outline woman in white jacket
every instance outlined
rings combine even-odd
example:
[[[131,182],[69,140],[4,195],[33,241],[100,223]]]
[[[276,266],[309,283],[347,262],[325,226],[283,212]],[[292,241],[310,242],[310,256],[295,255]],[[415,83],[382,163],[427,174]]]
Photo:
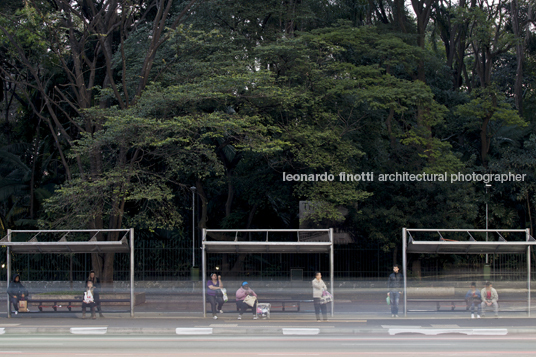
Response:
[[[322,279],[322,276],[320,272],[315,272],[315,278],[312,282],[313,290],[313,298],[316,317],[318,322],[320,322],[320,311],[322,312],[323,320],[327,322],[327,311],[326,304],[320,304],[321,300],[323,291],[328,289]]]
[[[86,317],[86,307],[90,307],[91,311],[91,315],[92,319],[96,319],[95,310],[94,289],[93,284],[91,280],[86,281],[86,289],[84,293],[82,304],[82,318],[85,319]]]

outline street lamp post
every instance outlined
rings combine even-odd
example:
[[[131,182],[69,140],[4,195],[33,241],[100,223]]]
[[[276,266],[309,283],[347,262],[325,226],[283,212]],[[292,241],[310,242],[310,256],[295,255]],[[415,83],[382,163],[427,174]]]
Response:
[[[195,267],[195,196],[196,188],[197,187],[193,186],[189,188],[192,192],[192,268]]]
[[[489,199],[488,194],[488,190],[491,186],[491,184],[485,184],[486,194],[486,229],[487,231],[488,229],[488,203]],[[486,254],[486,258],[485,263],[488,264],[488,254]],[[486,231],[486,243],[488,240],[488,232]]]

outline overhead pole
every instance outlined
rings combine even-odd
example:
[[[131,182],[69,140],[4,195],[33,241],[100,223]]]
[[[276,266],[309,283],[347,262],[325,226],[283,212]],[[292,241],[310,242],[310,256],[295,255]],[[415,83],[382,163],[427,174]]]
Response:
[[[404,290],[403,294],[404,308],[404,315],[406,318],[407,314],[407,271],[406,267],[407,263],[407,233],[406,228],[403,228],[402,233],[402,239],[403,261],[403,272]]]
[[[529,318],[531,314],[531,248],[529,244],[527,247],[527,267],[528,274],[527,282],[528,298],[527,302],[528,306],[527,310],[528,316]],[[527,243],[530,239],[530,231],[527,227],[526,232],[526,237]]]
[[[135,294],[134,281],[134,229],[130,227],[130,283],[130,317],[134,317]]]
[[[332,300],[331,301],[331,317],[334,317],[334,254],[333,233],[333,228],[329,228],[329,239],[331,244],[330,247],[330,280],[331,292],[333,296]]]
[[[202,297],[203,303],[203,317],[206,317],[206,251],[205,244],[204,244],[206,240],[206,228],[203,228],[202,233],[202,243],[201,247],[202,253],[202,291],[203,299]]]
[[[11,319],[10,298],[8,292],[7,294],[7,289],[9,286],[10,281],[11,277],[11,264],[10,247],[8,246],[6,250],[7,251],[6,256],[7,282],[6,288],[7,298],[7,317]],[[7,232],[8,242],[11,242],[11,229],[8,229]]]

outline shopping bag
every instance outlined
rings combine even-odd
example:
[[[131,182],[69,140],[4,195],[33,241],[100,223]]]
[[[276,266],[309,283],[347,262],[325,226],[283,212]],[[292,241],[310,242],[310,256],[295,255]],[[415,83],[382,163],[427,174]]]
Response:
[[[325,289],[322,293],[322,296],[320,300],[320,304],[326,304],[333,301],[333,298],[331,294],[326,290]]]
[[[19,310],[17,311],[21,312],[25,312],[29,311],[27,309],[27,301],[23,300],[20,300],[18,306],[19,304]]]
[[[248,306],[252,307],[254,306],[257,299],[256,297],[249,295],[243,300]]]
[[[224,288],[220,289],[219,290],[221,291],[223,300],[225,301],[223,302],[228,302],[228,297],[226,291],[226,289]]]
[[[387,305],[390,305],[390,296],[388,296],[387,295],[386,300]]]

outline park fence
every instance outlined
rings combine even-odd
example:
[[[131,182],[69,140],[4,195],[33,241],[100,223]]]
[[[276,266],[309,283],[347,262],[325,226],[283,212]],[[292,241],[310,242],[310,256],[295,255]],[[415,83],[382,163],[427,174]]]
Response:
[[[458,256],[454,255],[442,256],[423,256],[415,254],[408,257],[408,279],[416,281],[464,281],[481,280],[504,281],[526,281],[526,256],[513,254],[489,255],[488,259],[489,267],[485,267],[485,255]],[[208,271],[218,271],[227,276],[239,279],[244,278],[260,280],[305,280],[312,279],[315,271],[327,272],[329,268],[329,254],[248,254],[242,257],[237,254],[210,254],[208,258]],[[135,281],[170,281],[200,279],[199,273],[191,270],[192,250],[189,242],[150,240],[136,240],[135,247]],[[91,254],[36,254],[34,255],[12,255],[13,273],[19,273],[25,281],[84,281],[91,270]],[[383,250],[380,246],[363,248],[356,244],[335,245],[335,280],[384,280],[391,271],[394,260],[392,252]],[[128,280],[129,268],[129,257],[125,254],[115,254],[114,280]],[[201,250],[197,247],[194,252],[197,262],[201,261]],[[6,280],[5,264],[0,271],[0,279]],[[5,251],[0,257],[0,261],[5,260]],[[242,262],[238,270],[236,265],[238,261]],[[399,256],[396,261],[401,261]]]

